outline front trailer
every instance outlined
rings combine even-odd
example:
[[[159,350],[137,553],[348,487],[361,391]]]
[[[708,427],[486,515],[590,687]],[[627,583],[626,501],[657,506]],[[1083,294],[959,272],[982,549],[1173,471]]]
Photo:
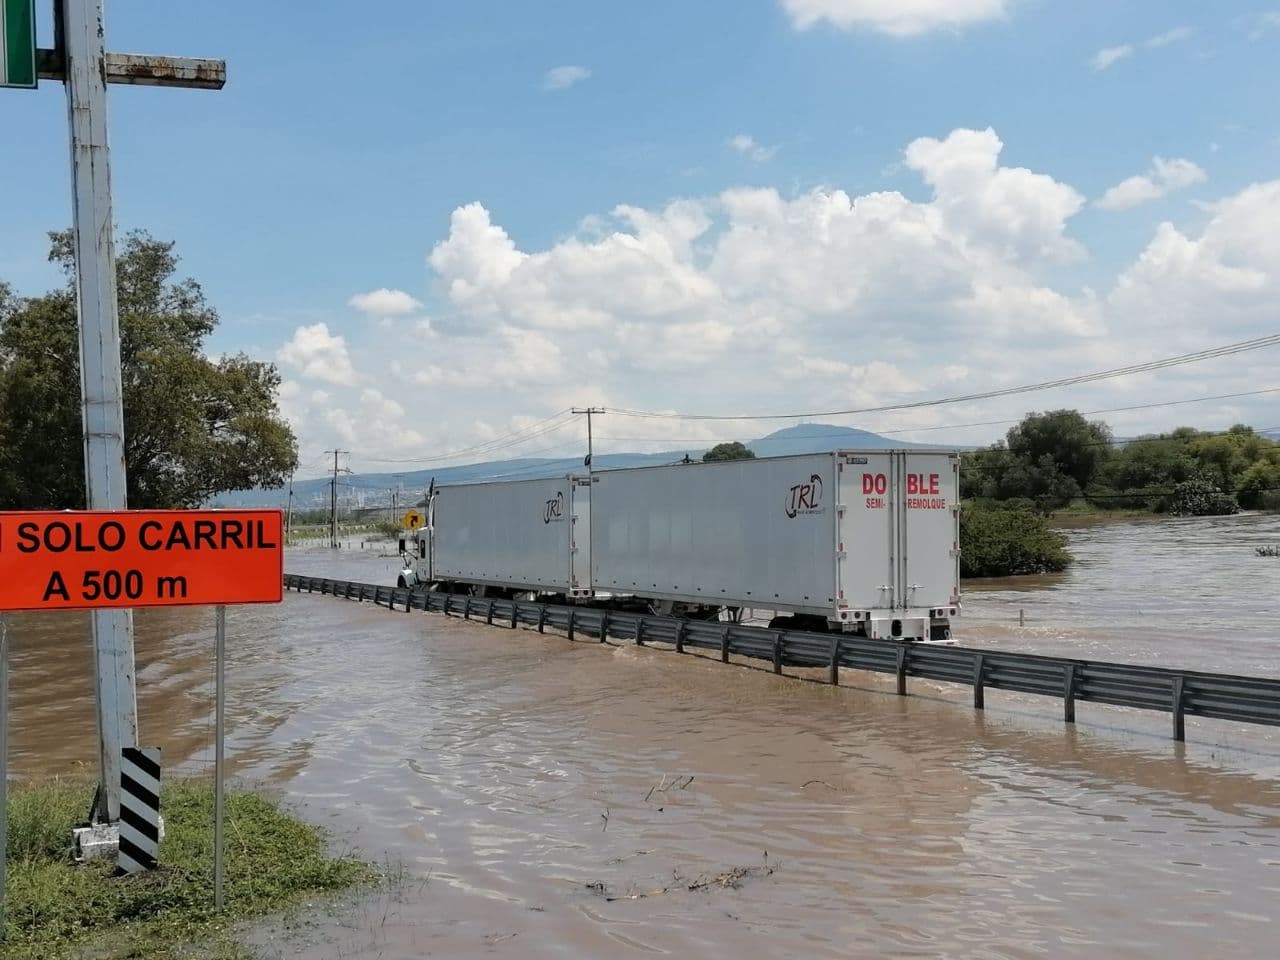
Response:
[[[482,593],[491,590],[581,598],[591,596],[589,539],[590,481],[586,477],[563,476],[558,478],[464,484],[436,488],[427,508],[427,526],[407,535],[400,545],[407,566],[400,579],[405,586],[428,585],[438,588]]]

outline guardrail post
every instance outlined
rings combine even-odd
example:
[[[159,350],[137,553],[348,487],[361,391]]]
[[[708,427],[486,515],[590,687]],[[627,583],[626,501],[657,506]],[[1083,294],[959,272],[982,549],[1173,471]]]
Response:
[[[726,625],[721,638],[721,659],[722,663],[728,663],[730,650],[730,635],[731,627]]]
[[[681,655],[684,651],[684,639],[686,627],[686,621],[680,620],[677,625],[675,641],[675,652]]]
[[[467,595],[465,599],[464,608],[464,619],[469,621],[471,611],[472,599],[470,595]]]
[[[780,631],[774,635],[773,642],[773,673],[780,675],[782,671],[782,646],[785,633]]]
[[[839,634],[835,634],[832,639],[830,660],[829,667],[829,680],[832,685],[839,686],[839,661],[841,638]]]
[[[486,623],[491,626],[493,622],[494,610],[494,601],[491,597],[487,602],[486,619]]]
[[[900,642],[896,654],[896,668],[897,694],[904,697],[907,693],[906,680],[907,652],[905,644]]]
[[[606,642],[609,623],[609,610],[604,610],[601,614],[599,633],[599,642],[602,643]]]
[[[973,705],[975,710],[985,710],[984,670],[984,659],[982,654],[977,654],[974,661],[973,698]]]
[[[571,607],[569,614],[567,629],[567,639],[573,641],[575,637],[575,624],[576,610]]]
[[[1183,695],[1184,677],[1173,677],[1172,686],[1173,740],[1180,742],[1185,742],[1185,728]]]
[[[519,601],[512,600],[512,606],[511,629],[513,630],[517,629],[519,616]]]
[[[1076,676],[1076,664],[1068,663],[1065,669],[1064,694],[1064,722],[1074,724],[1075,720]]]
[[[545,625],[547,613],[547,606],[543,603],[539,608],[538,631],[541,634],[545,633]]]
[[[641,616],[637,621],[636,634],[636,642],[637,646],[644,646],[644,631],[647,621],[645,617]]]

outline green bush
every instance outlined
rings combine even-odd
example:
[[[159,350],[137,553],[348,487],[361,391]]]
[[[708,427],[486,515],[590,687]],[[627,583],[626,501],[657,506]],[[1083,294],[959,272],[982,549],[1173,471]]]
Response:
[[[1045,517],[1028,506],[969,501],[963,505],[960,518],[961,576],[966,578],[1010,576],[1062,571],[1072,562],[1064,535],[1049,526]]]
[[[1175,516],[1209,516],[1238,514],[1240,507],[1235,497],[1222,491],[1211,481],[1201,478],[1196,478],[1177,484],[1169,498],[1167,512]]]

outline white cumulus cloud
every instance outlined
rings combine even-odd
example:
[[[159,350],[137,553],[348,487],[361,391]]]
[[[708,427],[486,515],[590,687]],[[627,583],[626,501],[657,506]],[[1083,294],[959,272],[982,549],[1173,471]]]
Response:
[[[557,91],[566,89],[590,77],[591,69],[578,65],[561,65],[548,70],[544,77],[543,88],[548,91]]]
[[[1091,60],[1091,65],[1095,71],[1104,71],[1118,62],[1133,55],[1134,47],[1130,44],[1124,44],[1105,48],[1098,51]]]
[[[942,28],[958,28],[985,21],[1006,17],[1009,0],[781,0],[781,5],[797,29],[807,29],[824,20],[841,29],[867,28],[895,36],[911,36]]]
[[[1160,48],[1190,38],[1194,31],[1190,27],[1180,26],[1156,35],[1145,41],[1145,45],[1149,48]]]
[[[1100,199],[1096,201],[1096,206],[1106,210],[1122,210],[1165,197],[1170,193],[1204,182],[1207,178],[1205,171],[1192,161],[1182,158],[1166,159],[1156,156],[1151,167],[1146,173],[1129,177],[1106,191]]]
[[[1186,352],[1272,332],[1280,280],[1280,182],[1261,183],[1201,206],[1187,222],[1161,223],[1095,291],[1077,286],[1059,264],[1086,254],[1073,228],[1085,199],[1051,170],[1020,167],[994,130],[958,129],[912,140],[902,150],[903,177],[917,180],[918,197],[891,189],[860,193],[832,185],[796,192],[768,186],[737,187],[645,206],[621,205],[582,221],[579,230],[543,244],[516,243],[497,214],[478,202],[457,207],[444,234],[427,239],[432,286],[430,323],[402,322],[395,337],[374,337],[353,317],[294,329],[277,355],[290,378],[281,399],[303,442],[303,461],[320,463],[325,449],[350,449],[353,470],[387,459],[429,457],[542,423],[525,438],[468,458],[499,460],[518,456],[582,458],[586,423],[555,412],[576,406],[748,415],[857,408],[1033,382]],[[1261,352],[1135,378],[1025,396],[845,419],[841,422],[917,440],[988,443],[1005,429],[989,422],[1065,405],[1086,410],[1239,391],[1239,383],[1278,387],[1273,357]],[[699,453],[716,441],[765,435],[777,426],[767,421],[695,423],[604,415],[595,422],[596,452],[638,449]],[[1124,435],[1189,423],[1208,428],[1250,421],[1271,426],[1264,400],[1221,403],[1107,416]],[[1162,160],[1145,175],[1162,189],[1194,179],[1197,174],[1178,160]],[[966,430],[930,432],[950,424],[982,424]]]
[[[1249,35],[1249,39],[1255,41],[1261,38],[1271,30],[1280,28],[1280,9],[1271,11],[1265,11],[1257,15],[1254,21],[1254,26]]]
[[[406,292],[394,289],[381,288],[368,292],[354,295],[348,302],[350,306],[371,316],[382,317],[404,316],[421,309],[422,304]]]
[[[732,137],[728,142],[731,148],[757,162],[765,162],[772,158],[776,153],[778,149],[777,145],[767,147],[760,144],[749,134],[741,133]]]
[[[308,326],[298,326],[291,338],[277,351],[277,358],[283,364],[298,371],[301,376],[343,385],[355,384],[357,377],[349,355],[345,338],[330,333],[327,323],[321,322]]]
[[[1084,197],[1070,186],[1022,167],[1002,167],[998,161],[1004,145],[993,129],[954,131],[944,139],[922,138],[913,141],[905,151],[905,166],[920,172],[926,182],[935,187],[935,208],[958,230],[995,248],[1003,257],[1018,261],[1037,259],[1073,259],[1082,253],[1078,244],[1065,236],[1066,221],[1084,206]]]

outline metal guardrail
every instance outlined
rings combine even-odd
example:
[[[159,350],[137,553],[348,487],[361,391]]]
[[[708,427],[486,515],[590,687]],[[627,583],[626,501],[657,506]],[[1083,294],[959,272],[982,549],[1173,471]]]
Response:
[[[422,610],[514,628],[524,626],[565,630],[570,640],[581,634],[603,641],[608,638],[671,644],[679,654],[690,648],[717,651],[724,662],[732,655],[771,661],[776,674],[785,666],[827,668],[831,684],[838,684],[840,668],[896,674],[898,695],[906,695],[908,677],[972,686],[974,709],[984,709],[984,691],[989,688],[1062,698],[1064,722],[1074,723],[1077,700],[1171,713],[1174,740],[1184,741],[1186,715],[1280,727],[1280,679],[1258,678],[898,641],[869,639],[847,635],[788,631],[712,621],[695,621],[582,606],[568,606],[451,594],[288,574],[283,581],[287,589],[375,603],[391,609]]]

